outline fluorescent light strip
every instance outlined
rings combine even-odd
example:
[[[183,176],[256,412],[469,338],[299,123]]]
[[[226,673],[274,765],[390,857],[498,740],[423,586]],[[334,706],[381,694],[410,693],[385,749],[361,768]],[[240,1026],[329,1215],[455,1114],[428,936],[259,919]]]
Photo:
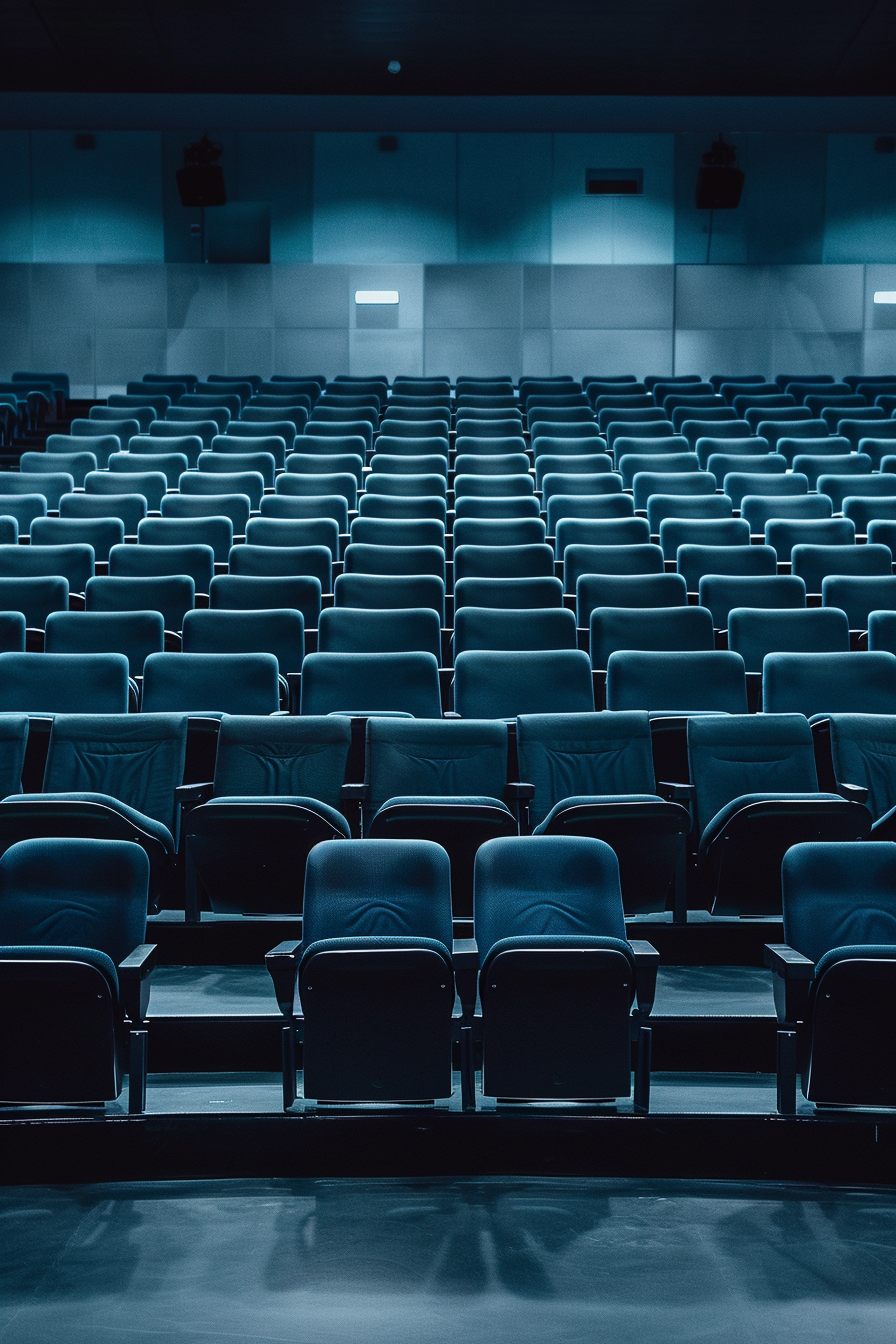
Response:
[[[399,292],[391,290],[357,290],[355,294],[355,304],[360,305],[397,305],[399,301]]]
[[[875,304],[896,304],[896,291],[878,291],[874,293],[873,300]]]

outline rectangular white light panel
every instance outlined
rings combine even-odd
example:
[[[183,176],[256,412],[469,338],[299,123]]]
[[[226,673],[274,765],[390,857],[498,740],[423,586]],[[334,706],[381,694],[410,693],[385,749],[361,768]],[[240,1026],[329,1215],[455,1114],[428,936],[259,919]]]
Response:
[[[896,291],[878,291],[874,293],[873,300],[875,304],[896,304]]]
[[[395,305],[399,303],[399,292],[391,290],[357,290],[355,294],[355,304],[360,305]]]

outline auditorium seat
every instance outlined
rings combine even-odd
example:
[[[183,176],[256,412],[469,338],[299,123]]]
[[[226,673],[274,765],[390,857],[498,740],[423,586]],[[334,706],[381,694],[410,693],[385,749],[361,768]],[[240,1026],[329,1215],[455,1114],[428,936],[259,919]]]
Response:
[[[187,418],[179,418],[173,421],[169,419],[151,422],[148,431],[148,437],[157,439],[192,440],[199,439],[201,446],[199,451],[209,451],[213,440],[222,430],[214,419],[200,418],[191,420]],[[191,442],[178,450],[186,452],[191,468],[194,468],[198,459],[195,443]],[[127,446],[123,439],[122,444],[123,450]]]
[[[707,545],[687,543],[678,546],[676,562],[677,572],[684,577],[689,592],[698,592],[701,580],[708,575],[761,576],[774,576],[777,572],[777,556],[772,546],[747,544]]]
[[[830,575],[866,575],[889,576],[893,574],[892,554],[886,545],[871,543],[861,546],[799,544],[793,547],[791,568],[794,575],[803,578],[808,593],[821,593],[824,578]]]
[[[109,573],[110,577],[135,578],[179,576],[189,576],[194,583],[196,592],[207,594],[214,574],[214,553],[210,545],[198,543],[180,544],[128,544],[112,547],[109,558]]]
[[[427,607],[436,610],[443,625],[445,616],[445,584],[439,577],[431,575],[405,575],[343,574],[334,581],[334,605],[338,607],[380,610],[387,609]]]
[[[291,608],[301,613],[306,629],[317,629],[321,609],[321,585],[318,579],[311,577],[279,576],[255,576],[227,574],[213,577],[209,592],[209,610],[250,611],[277,610]]]
[[[149,1001],[149,978],[155,963],[155,945],[145,944],[149,864],[137,845],[117,841],[76,838],[28,840],[7,850],[0,860],[0,943],[0,993],[5,1044],[0,1082],[0,1100],[7,1104],[96,1106],[119,1097],[125,1072],[129,1075],[128,1110],[136,1115],[144,1110],[147,1062],[145,1017]]]
[[[514,798],[507,785],[507,726],[494,720],[453,720],[370,718],[366,728],[366,762],[363,805],[364,835],[370,839],[430,840],[442,845],[450,859],[453,917],[471,919],[473,912],[473,864],[479,845],[497,836],[519,834],[518,815],[508,807],[505,797]]]
[[[695,449],[701,469],[713,470],[719,479],[718,464],[714,467],[709,465],[712,458],[718,456],[724,460],[731,456],[740,457],[764,457],[770,455],[772,451],[767,439],[757,436],[752,436],[748,433],[740,438],[729,435],[717,436],[713,434],[704,436],[697,440]],[[720,476],[724,476],[723,469]]]
[[[472,578],[495,579],[521,579],[554,576],[554,551],[544,543],[529,544],[500,546],[490,545],[457,545],[454,552],[454,573],[456,582]]]
[[[20,539],[30,534],[30,529],[35,518],[47,516],[47,502],[44,496],[36,493],[32,494],[13,495],[0,493],[0,516],[12,517],[16,522]],[[67,499],[68,495],[63,495],[61,499]]]
[[[93,495],[141,495],[146,501],[147,511],[159,512],[161,502],[168,489],[168,484],[165,474],[160,471],[145,471],[137,472],[108,470],[87,473],[84,484],[85,493]],[[72,490],[65,490],[66,495]]]
[[[770,653],[798,652],[803,653],[849,652],[849,627],[845,612],[832,608],[790,608],[780,609],[740,606],[731,608],[727,613],[728,647],[743,657],[748,676],[761,674],[764,656]]]
[[[46,502],[46,511],[57,511],[61,496],[74,491],[74,479],[68,472],[24,472],[0,471],[0,496],[42,495]],[[90,480],[92,476],[99,473],[89,473],[86,479]]]
[[[110,455],[126,447],[116,435],[109,434],[85,436],[70,434],[52,434],[47,437],[45,452],[52,457],[67,457],[72,453],[86,452],[92,454],[94,459],[93,468],[107,469]],[[58,466],[58,470],[68,470],[68,467]],[[76,485],[81,485],[83,481],[76,481]]]
[[[262,518],[295,519],[331,519],[337,523],[339,535],[345,535],[349,532],[348,513],[348,503],[343,495],[328,495],[288,496],[275,494],[263,496],[259,512]],[[245,531],[245,524],[241,530],[235,526],[235,532]],[[247,520],[249,502],[246,498]]]
[[[785,474],[787,467],[787,461],[781,454],[766,452],[753,453],[727,452],[714,452],[708,459],[707,469],[715,478],[719,489],[724,489],[726,493],[731,493],[727,488],[727,478],[734,474],[746,473],[760,478]]]
[[[253,577],[309,577],[319,580],[322,593],[331,593],[333,585],[332,572],[333,560],[331,551],[324,545],[288,546],[251,545],[243,543],[232,547],[229,559],[229,571],[231,575],[241,575]]]
[[[316,846],[307,861],[302,944],[282,943],[266,957],[284,1019],[284,1105],[287,1109],[295,1097],[294,1002],[297,978],[303,1018],[303,1072],[305,1097],[330,1102],[423,1102],[451,1095],[451,1054],[455,986],[452,965],[452,931],[449,860],[442,848],[428,841],[347,841]]]
[[[165,630],[176,634],[180,631],[185,611],[193,607],[195,599],[195,584],[188,575],[177,574],[166,576],[140,577],[120,577],[98,576],[88,580],[85,596],[86,611],[114,612],[157,611],[162,614]]]
[[[676,561],[680,546],[714,547],[741,547],[750,545],[750,526],[744,519],[724,518],[679,518],[674,516],[665,518],[659,525],[659,542],[666,561]],[[709,496],[710,500],[723,497]]]
[[[507,519],[539,516],[539,502],[534,494],[494,497],[474,496],[456,496],[455,511],[457,518],[482,518]],[[362,501],[360,511],[363,514],[369,511],[365,507],[368,501],[366,496]]]
[[[774,712],[764,701],[764,714],[691,717],[687,729],[694,824],[700,840],[697,850],[697,875],[711,913],[719,915],[771,915],[781,909],[781,861],[789,846],[808,840],[859,840],[868,835],[872,818],[865,807],[819,790],[812,731],[802,714]],[[814,654],[808,657],[824,658],[832,655]]]
[[[345,549],[343,560],[345,574],[402,575],[434,575],[445,583],[446,567],[444,549],[437,545],[401,546],[361,543],[352,541]]]
[[[268,715],[278,712],[280,702],[277,659],[271,654],[263,653],[163,653],[150,654],[145,663],[141,712],[191,715],[197,717],[216,717],[222,714],[247,714]]]
[[[725,714],[745,714],[747,710],[745,671],[743,658],[729,651],[654,652],[625,650],[612,653],[607,663],[606,703],[609,710],[641,710],[664,716],[678,716],[711,712]]]
[[[819,441],[828,437],[828,427],[823,420],[778,418],[778,413],[773,413],[768,420],[760,420],[753,432],[767,440],[771,451],[783,455],[791,463],[794,455],[801,450],[799,445],[802,440]]]
[[[142,677],[145,659],[151,653],[164,651],[164,621],[160,612],[148,610],[124,612],[68,611],[61,610],[47,614],[45,634],[45,652],[54,654],[119,653],[127,657],[130,677]]]
[[[232,421],[227,427],[227,437],[232,440],[255,439],[259,437],[282,440],[283,445],[282,456],[284,460],[286,455],[294,451],[295,440],[297,436],[295,424],[289,418],[260,421]],[[279,460],[281,453],[278,445],[266,451],[273,451],[279,465],[283,465]],[[203,445],[207,449],[211,448],[212,439]]]
[[[423,718],[441,718],[442,712],[437,659],[429,652],[405,653],[312,653],[307,656],[303,665],[301,696],[301,715],[339,714],[360,717],[384,713]]]
[[[809,718],[837,713],[865,713],[896,714],[896,655],[881,651],[835,653],[775,653],[767,655],[763,665],[762,702],[766,713],[800,713]]]
[[[321,653],[400,653],[423,651],[441,660],[441,626],[438,612],[431,607],[416,607],[371,610],[348,607],[332,607],[321,611],[317,649]]]
[[[328,549],[334,562],[339,557],[339,530],[337,522],[333,518],[322,517],[297,519],[265,517],[254,517],[247,522],[245,530],[246,544],[254,546],[292,547],[323,546]]]
[[[559,607],[506,609],[460,605],[455,615],[453,646],[455,655],[471,649],[498,650],[531,650],[574,649],[578,646],[574,613]]]
[[[556,523],[554,552],[558,560],[562,560],[567,547],[571,545],[598,546],[618,546],[650,543],[650,530],[647,520],[631,516],[612,519],[561,518]]]
[[[749,607],[765,610],[786,610],[806,608],[806,586],[802,579],[794,576],[773,573],[746,575],[718,574],[707,573],[699,580],[698,601],[710,611],[715,629],[725,630],[731,609],[738,607]]]
[[[465,518],[456,520],[453,531],[454,548],[465,545],[486,546],[518,546],[544,543],[546,538],[546,526],[540,518],[484,519]],[[352,527],[352,535],[361,522],[359,519]],[[402,524],[402,528],[411,528],[413,524]]]
[[[74,659],[64,654],[0,652],[0,712],[43,714],[77,713],[126,714],[128,710],[128,662],[121,654],[90,654]]]
[[[872,461],[866,454],[850,453],[838,455],[805,454],[801,453],[794,456],[792,464],[793,472],[803,474],[808,480],[810,490],[818,489],[821,493],[825,493],[820,484],[822,479],[828,480],[832,477],[868,476],[872,471]]]
[[[724,418],[716,419],[715,412],[712,418],[696,418],[682,421],[679,433],[688,441],[689,451],[696,451],[700,457],[699,443],[703,438],[708,437],[719,440],[741,439],[751,437],[753,432],[747,421],[730,418],[727,414]]]
[[[693,470],[677,472],[645,470],[636,473],[633,484],[634,506],[636,511],[646,511],[651,496],[655,494],[677,495],[690,497],[714,495],[718,486],[712,473]]]
[[[628,1098],[631,1094],[631,1041],[637,1040],[634,1100],[637,1111],[649,1109],[650,1033],[645,1024],[653,1005],[658,955],[649,943],[627,941],[617,859],[609,845],[590,837],[541,835],[493,840],[479,850],[475,868],[474,931],[479,954],[483,1052],[482,1091],[487,1096],[538,1101]]]
[[[765,542],[776,551],[779,562],[789,562],[794,547],[800,545],[845,546],[855,547],[856,537],[855,526],[850,520],[841,517],[820,519],[772,519],[765,524]]]
[[[211,547],[215,564],[226,564],[233,542],[233,525],[229,517],[222,516],[175,518],[171,517],[147,518],[139,522],[137,529],[137,541],[142,546],[183,546],[195,544]],[[195,574],[193,570],[184,570],[194,575],[198,591],[208,591],[202,587],[202,577]],[[124,542],[124,535],[118,538],[119,544]],[[97,551],[97,559],[102,558]]]
[[[0,545],[0,577],[12,579],[43,577],[64,577],[68,583],[70,591],[74,593],[83,593],[95,567],[93,547],[87,544],[70,542],[64,544]]]
[[[227,714],[221,719],[213,781],[183,791],[191,804],[183,823],[187,923],[200,921],[203,894],[213,914],[265,915],[302,913],[305,864],[310,850],[322,841],[349,837],[349,826],[338,807],[351,738],[349,722],[340,717],[291,717]]]
[[[593,683],[588,655],[580,650],[498,651],[468,650],[455,656],[454,703],[456,712],[464,719],[494,718],[513,719],[525,713],[575,713],[594,710]]]
[[[777,1108],[781,1114],[794,1114],[797,1108],[797,1073],[804,1097],[817,1105],[892,1107],[896,1102],[893,1072],[882,1065],[892,1040],[894,989],[896,985],[896,852],[890,843],[804,845],[791,848],[782,865],[784,944],[765,945],[765,963],[773,970],[778,1024]]]
[[[152,422],[161,416],[156,408],[149,404],[138,406],[119,407],[96,405],[91,406],[88,416],[88,421],[95,426],[92,433],[105,433],[107,424],[115,423],[119,425],[124,421],[137,422],[139,433],[147,433]],[[164,412],[165,418],[173,418],[173,413],[177,408],[169,407]],[[116,429],[108,432],[118,432]]]
[[[822,607],[840,608],[846,614],[851,631],[859,632],[867,630],[870,613],[874,611],[896,609],[896,575],[891,574],[883,576],[828,575],[822,581]]]
[[[69,437],[77,442],[84,438],[92,440],[98,445],[96,449],[87,444],[88,451],[96,451],[99,465],[103,466],[104,462],[100,460],[101,454],[104,459],[109,451],[126,450],[132,437],[141,433],[140,423],[135,419],[107,419],[100,423],[93,419],[74,418],[69,424]],[[119,441],[113,449],[108,443],[114,436]]]
[[[521,779],[535,788],[528,815],[535,834],[586,835],[602,840],[611,845],[619,861],[623,903],[627,916],[673,909],[678,919],[684,916],[684,841],[690,826],[689,814],[677,803],[663,801],[656,793],[648,715],[634,712],[520,716],[517,725],[517,747]]]
[[[747,520],[752,535],[764,535],[767,524],[772,520],[797,519],[831,519],[833,509],[831,501],[826,495],[806,494],[786,496],[751,494],[743,496],[740,502],[741,517]]]
[[[629,607],[633,608],[686,605],[688,600],[686,584],[679,574],[660,572],[646,575],[602,575],[584,574],[579,576],[576,586],[576,623],[579,629],[589,629],[591,612],[598,607]]]
[[[731,472],[725,476],[722,485],[725,494],[729,496],[735,509],[739,509],[744,498],[751,495],[756,495],[767,498],[778,497],[796,497],[806,495],[809,489],[808,478],[804,474],[795,472],[768,474],[749,472]]]
[[[179,481],[178,488],[182,495],[206,495],[239,494],[245,495],[249,499],[251,509],[257,511],[264,493],[264,480],[261,474],[255,471],[237,472],[197,471],[184,472]],[[328,492],[321,484],[320,493]],[[330,478],[317,478],[322,482]],[[286,478],[280,476],[278,483]]]

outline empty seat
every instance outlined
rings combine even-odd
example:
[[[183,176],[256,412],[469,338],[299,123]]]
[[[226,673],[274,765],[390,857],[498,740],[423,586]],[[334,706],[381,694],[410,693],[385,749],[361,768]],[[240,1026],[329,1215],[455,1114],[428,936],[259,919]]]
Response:
[[[66,579],[72,592],[84,593],[87,582],[94,572],[94,549],[88,543],[66,543],[25,546],[0,544],[0,578],[23,578],[60,576]]]
[[[214,573],[214,553],[211,546],[202,544],[143,544],[135,545],[129,544],[113,547],[109,557],[109,576],[130,578],[185,575],[192,579],[197,592],[207,593]]]
[[[564,555],[564,592],[571,594],[576,592],[576,586],[580,576],[592,574],[655,574],[664,572],[663,554],[660,546],[648,544],[598,545],[585,545],[575,544],[567,546]]]
[[[286,455],[294,451],[296,436],[296,425],[287,418],[262,422],[254,421],[232,421],[227,427],[227,436],[231,441],[264,439],[272,445],[264,450],[272,452],[278,462],[278,467],[282,465]],[[212,447],[211,441],[203,445],[207,449]],[[277,445],[276,440],[282,441],[282,449]]]
[[[710,468],[709,462],[717,456],[725,462],[730,456],[741,457],[761,457],[769,455],[771,449],[767,440],[758,436],[747,435],[742,437],[710,434],[697,439],[695,449],[701,469],[711,469],[718,475],[719,463]]]
[[[447,851],[451,865],[452,905],[455,919],[473,917],[473,864],[479,845],[497,836],[518,834],[518,820],[504,801],[507,772],[507,726],[497,721],[443,721],[382,718],[367,721],[364,821],[364,834],[371,839],[433,840]]]
[[[208,654],[270,653],[276,658],[281,677],[300,672],[304,655],[304,621],[301,611],[289,608],[242,611],[217,608],[187,611],[184,616],[182,635],[183,653]]]
[[[849,625],[844,612],[832,608],[772,609],[742,606],[729,609],[726,618],[729,648],[743,657],[748,674],[761,674],[765,654],[783,652],[833,653],[849,651]]]
[[[74,543],[91,546],[96,561],[107,562],[111,548],[115,545],[124,543],[125,531],[123,522],[117,518],[96,518],[46,517],[33,520],[31,534],[31,545],[39,547],[62,546]],[[70,585],[75,591],[84,591],[76,587],[71,573],[64,571],[69,579]],[[85,569],[85,584],[91,568],[88,564]]]
[[[121,612],[75,611],[60,610],[46,615],[45,652],[54,654],[121,653],[128,659],[130,677],[142,677],[145,659],[149,654],[164,651],[164,622],[161,613],[154,610]]]
[[[95,420],[75,418],[70,422],[69,436],[76,440],[87,438],[97,442],[97,450],[88,445],[88,451],[95,451],[99,467],[104,466],[107,452],[126,450],[131,437],[141,433],[140,423],[134,419],[106,420],[100,424]],[[112,438],[119,440],[112,446]]]
[[[44,497],[47,511],[57,510],[61,496],[74,490],[74,479],[68,472],[24,472],[0,471],[0,496],[33,495],[40,495]],[[87,479],[94,473],[89,473]]]
[[[343,574],[334,581],[334,606],[375,610],[424,607],[434,609],[439,615],[440,623],[444,623],[445,609],[445,584],[439,577],[431,575],[403,575]]]
[[[745,671],[743,659],[731,651],[689,652],[617,651],[610,655],[607,666],[606,703],[609,710],[645,710],[653,713],[678,715],[709,712],[743,714],[747,712]]]
[[[264,478],[258,471],[232,472],[198,470],[184,473],[180,478],[178,487],[182,495],[201,495],[242,494],[249,498],[251,508],[257,511],[264,493]],[[315,479],[325,480],[329,478],[323,477]],[[286,477],[279,477],[281,482]],[[320,493],[327,493],[322,488]]]
[[[539,517],[539,501],[532,495],[489,497],[457,497],[455,505],[456,518],[488,518],[505,519],[525,517]],[[361,504],[360,512],[364,514],[368,511],[365,507],[369,500],[366,496]]]
[[[265,488],[273,488],[276,471],[276,460],[271,452],[226,452],[215,449],[214,451],[201,453],[198,462],[198,472],[206,474],[219,474],[229,476],[244,473],[256,473],[261,476]]]
[[[634,517],[634,505],[632,496],[621,493],[621,479],[615,476],[619,488],[613,493],[596,495],[581,495],[555,494],[546,500],[547,535],[555,535],[557,526],[562,519],[568,518],[591,519],[595,520],[629,518]]]
[[[554,572],[554,554],[551,548],[542,542],[529,545],[491,546],[485,545],[458,545],[454,552],[454,572],[456,581],[471,578],[519,578],[552,577]]]
[[[156,948],[145,943],[149,865],[139,846],[119,841],[76,838],[27,840],[8,849],[0,861],[2,903],[0,975],[6,1045],[0,1077],[0,1099],[6,1103],[95,1105],[119,1098],[125,1071],[129,1076],[128,1110],[135,1114],[144,1110],[146,1075],[146,1013]]]
[[[483,1041],[483,1093],[491,1096],[540,1100],[627,1097],[631,1095],[631,1041],[638,1036],[635,1105],[643,1111],[649,1106],[649,1037],[643,1024],[652,1007],[658,955],[649,944],[627,942],[617,858],[608,844],[589,837],[560,835],[494,839],[479,850],[475,869],[474,931],[479,953]]]
[[[765,542],[774,548],[780,561],[789,561],[793,548],[799,545],[854,546],[856,539],[855,525],[849,520],[844,518],[829,518],[825,519],[772,519],[765,524]]]
[[[830,498],[835,512],[842,512],[845,499],[853,497],[896,499],[896,476],[888,473],[876,473],[865,476],[837,476],[823,475],[818,478],[818,491]]]
[[[126,451],[135,457],[145,457],[152,459],[145,464],[145,470],[155,469],[155,459],[166,457],[171,454],[179,454],[185,458],[189,468],[195,468],[204,447],[203,440],[197,435],[174,436],[162,439],[157,435],[137,435],[132,437]],[[97,465],[113,467],[112,459],[105,463],[101,462]],[[114,461],[119,462],[118,453]],[[176,479],[169,482],[176,485]]]
[[[301,613],[306,628],[316,629],[321,611],[321,582],[314,577],[256,576],[225,574],[212,579],[209,594],[209,610],[258,611],[292,609]]]
[[[592,519],[564,518],[557,521],[555,531],[555,552],[557,559],[563,559],[567,546],[578,545],[619,546],[623,545],[650,544],[650,530],[647,522],[644,518],[625,517],[614,519]]]
[[[773,653],[766,657],[763,667],[762,699],[765,713],[800,713],[808,717],[838,713],[896,713],[896,656],[885,651],[874,652],[814,653]]]
[[[523,609],[465,606],[460,606],[455,614],[454,633],[454,655],[472,649],[499,650],[530,650],[573,649],[577,647],[575,618],[572,612],[562,608]]]
[[[141,711],[145,713],[176,713],[203,716],[225,713],[244,714],[274,714],[279,708],[278,664],[273,655],[264,653],[247,654],[167,653],[150,654],[145,663]]]
[[[786,472],[787,466],[786,459],[780,454],[765,452],[751,455],[737,452],[725,453],[713,452],[710,457],[707,466],[708,471],[714,475],[719,488],[727,492],[726,481],[731,474],[746,473],[755,476],[769,476],[780,475]]]
[[[864,844],[804,844],[789,850],[782,866],[784,945],[766,945],[765,960],[774,973],[778,1028],[778,1111],[787,1114],[796,1111],[797,1071],[805,1097],[816,1104],[892,1106],[896,1098],[891,1072],[879,1066],[891,1039],[896,937],[894,849],[891,843],[873,842]]]
[[[696,606],[664,606],[654,608],[596,607],[590,613],[590,650],[592,667],[597,670],[607,669],[609,657],[618,650],[687,651],[712,650],[715,646],[712,617],[706,609]]]
[[[590,663],[587,655],[580,650],[518,651],[468,650],[455,656],[454,702],[456,711],[464,718],[514,718],[523,713],[573,713],[594,710],[594,699]]]
[[[302,715],[338,713],[359,716],[381,713],[397,713],[418,718],[441,718],[441,703],[437,660],[432,654],[421,652],[395,654],[389,653],[342,654],[338,653],[312,653],[306,657],[303,667],[301,709]]]
[[[539,518],[503,519],[480,519],[466,518],[455,521],[453,533],[455,548],[465,545],[486,546],[518,546],[544,543],[546,535],[545,523]],[[353,530],[362,523],[369,525],[368,520],[359,520],[353,524]],[[406,529],[409,524],[401,524]]]
[[[626,453],[624,457],[617,458],[617,465],[623,480],[623,488],[629,489],[633,488],[636,475],[643,472],[652,475],[679,475],[699,472],[699,464],[696,454],[683,451],[670,453]],[[645,506],[636,503],[636,508]]]
[[[800,451],[799,444],[801,440],[815,440],[827,437],[828,431],[825,421],[808,419],[777,419],[777,413],[773,413],[769,420],[763,420],[758,423],[754,432],[768,441],[771,451],[784,455],[790,464],[794,455]]]
[[[821,593],[823,579],[828,575],[836,574],[851,575],[893,575],[892,555],[888,547],[878,543],[859,546],[797,544],[792,551],[792,573],[804,579],[808,593]]]
[[[437,519],[444,525],[447,519],[446,496],[398,496],[364,493],[358,501],[358,512],[361,517],[368,518],[399,519],[414,519],[418,518]],[[538,505],[535,498],[522,501],[531,516],[538,516]]]
[[[222,516],[211,517],[177,518],[168,517],[143,519],[138,525],[137,538],[141,546],[181,546],[198,544],[212,548],[214,563],[226,563],[233,543],[233,526],[230,518]],[[199,591],[207,591],[202,588],[203,576],[190,569]],[[118,540],[124,542],[123,534]]]
[[[458,580],[455,584],[455,610],[465,605],[511,609],[524,608],[549,608],[562,606],[563,587],[560,580],[554,577],[537,577],[533,578],[470,578]]]
[[[13,518],[17,525],[19,536],[29,536],[31,526],[35,518],[47,516],[47,502],[45,497],[39,494],[7,495],[0,494],[0,516]],[[64,495],[63,499],[69,497]]]
[[[322,592],[332,592],[332,553],[326,546],[318,545],[289,547],[240,544],[234,546],[230,552],[229,565],[230,574],[257,577],[310,577],[319,580]]]
[[[337,522],[331,518],[317,518],[295,519],[264,517],[256,517],[249,520],[246,527],[246,544],[254,546],[293,547],[316,546],[326,546],[334,560],[339,556],[339,530]]]
[[[179,575],[128,578],[122,577],[96,576],[88,581],[85,596],[86,611],[125,612],[155,611],[162,614],[165,629],[175,633],[181,630],[184,613],[193,607],[195,598],[195,584],[188,575]]]
[[[811,495],[805,494],[790,496],[760,495],[745,495],[740,502],[741,516],[749,522],[751,534],[764,535],[767,523],[774,519],[830,519],[833,511],[832,503],[827,496],[815,494]]]
[[[730,610],[742,606],[773,610],[801,608],[806,607],[806,587],[802,579],[791,575],[760,575],[705,574],[699,581],[698,601],[710,611],[716,629],[726,629]]]
[[[688,470],[680,472],[656,471],[641,471],[636,474],[633,487],[634,493],[634,505],[636,510],[646,510],[652,495],[656,494],[690,496],[714,495],[716,488],[716,481],[712,473]]]
[[[677,550],[677,570],[685,579],[689,592],[697,592],[703,576],[716,574],[745,576],[775,575],[777,571],[777,555],[772,547],[746,544],[738,545],[715,545],[683,544]]]
[[[85,654],[75,660],[64,654],[0,652],[0,712],[23,712],[37,714],[75,713],[124,714],[128,709],[128,661],[120,654]]]
[[[441,660],[441,625],[438,611],[428,607],[370,610],[348,607],[331,607],[321,612],[318,634],[318,651],[326,653],[399,653],[420,651],[429,653]]]
[[[184,441],[177,451],[185,451],[192,469],[198,460],[198,453],[195,446],[195,438],[200,440],[200,452],[209,450],[214,437],[222,432],[216,420],[199,417],[193,420],[183,417],[173,420],[169,419],[151,422],[148,432],[150,438],[167,440]],[[164,451],[163,445],[158,451]],[[126,447],[123,441],[122,448]]]
[[[822,607],[838,608],[846,614],[851,630],[862,631],[868,628],[869,616],[871,612],[896,608],[896,575],[892,574],[885,576],[828,575],[822,581]]]
[[[455,476],[454,488],[456,498],[469,497],[501,498],[534,495],[535,486],[533,478],[524,472],[515,474],[477,475],[464,474]],[[371,488],[372,475],[367,482],[367,489]],[[428,477],[419,479],[430,481],[437,479]],[[405,479],[412,480],[416,478],[389,478],[395,480]],[[590,477],[579,477],[584,481]]]
[[[734,508],[739,509],[744,498],[751,495],[759,495],[767,498],[776,497],[790,497],[806,495],[809,488],[808,479],[805,474],[794,472],[790,473],[765,475],[752,472],[731,472],[723,479],[723,492],[730,497]]]
[[[576,623],[579,628],[588,630],[592,611],[599,607],[644,607],[679,606],[687,604],[687,589],[682,576],[670,573],[656,573],[647,575],[580,575],[576,585]]]
[[[712,913],[724,915],[767,915],[779,912],[781,904],[781,861],[791,845],[810,840],[861,840],[869,833],[872,818],[864,807],[819,790],[812,733],[806,719],[797,712],[735,716],[699,716],[689,720],[687,733],[695,828],[699,836],[697,872]],[[814,658],[849,656],[813,654]]]
[[[692,545],[700,547],[741,547],[750,545],[750,525],[743,519],[726,518],[710,519],[693,519],[670,517],[663,519],[659,526],[659,542],[666,560],[675,560],[680,547]]]
[[[336,522],[340,536],[345,534],[349,531],[348,518],[348,502],[343,495],[304,496],[286,495],[263,496],[260,508],[261,518],[294,519],[331,519]],[[246,504],[248,510],[248,498]]]
[[[203,893],[213,913],[261,915],[302,913],[305,864],[310,850],[322,841],[349,837],[349,825],[338,810],[350,743],[350,724],[340,718],[227,715],[222,718],[218,737],[213,784],[184,820],[184,842],[187,921],[199,920]],[[197,616],[232,614],[197,612]]]
[[[852,453],[840,455],[797,454],[793,460],[793,472],[805,475],[811,489],[819,489],[819,483],[822,478],[871,475],[872,467],[871,459],[863,454]]]
[[[420,575],[428,574],[438,576],[444,583],[446,570],[444,550],[439,546],[400,546],[371,544],[352,542],[346,548],[344,554],[344,573]]]
[[[731,500],[725,495],[714,493],[696,496],[653,494],[647,500],[647,518],[651,535],[658,535],[663,521],[667,519],[731,519],[733,513]]]
[[[168,489],[168,483],[164,473],[156,471],[143,471],[139,473],[110,471],[89,472],[85,479],[84,488],[86,493],[97,495],[141,495],[146,501],[148,511],[158,511],[162,500]]]

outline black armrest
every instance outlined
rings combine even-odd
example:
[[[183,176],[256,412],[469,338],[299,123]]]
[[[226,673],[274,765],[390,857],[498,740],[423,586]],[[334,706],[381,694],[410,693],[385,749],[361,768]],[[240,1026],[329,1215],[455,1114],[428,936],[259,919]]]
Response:
[[[119,965],[118,969],[121,1001],[126,1017],[135,1025],[143,1023],[148,1009],[150,990],[150,978],[157,962],[158,949],[156,944],[142,944],[133,950]]]
[[[475,1011],[477,985],[479,966],[479,956],[477,943],[473,937],[453,940],[452,961],[455,973],[455,981],[462,1008],[463,1019],[470,1025]]]
[[[836,787],[837,793],[846,800],[860,804],[865,804],[869,796],[869,788],[848,783],[838,783]]]
[[[637,1005],[640,1015],[644,1018],[649,1017],[653,1007],[655,998],[657,973],[661,955],[648,941],[637,939],[630,939],[629,944],[633,951],[636,969],[636,985]]]
[[[176,786],[175,791],[175,800],[183,808],[191,808],[210,800],[214,794],[214,787],[213,782],[204,782]]]
[[[265,955],[265,964],[273,982],[275,994],[281,1012],[286,1019],[291,1020],[293,1016],[296,980],[298,965],[298,954],[301,947],[301,941],[287,940],[279,944]]]
[[[785,979],[813,979],[815,967],[812,961],[785,944],[766,944],[764,950],[764,964]]]
[[[507,782],[505,789],[505,797],[507,801],[530,801],[534,798],[535,790],[535,786],[529,783],[521,782]]]
[[[785,944],[766,945],[764,949],[764,962],[773,972],[773,990],[778,1024],[792,1026],[805,1019],[810,986],[814,976],[815,967],[813,962]]]
[[[657,782],[657,793],[667,801],[675,801],[686,805],[694,800],[696,791],[694,785],[680,782]]]
[[[345,783],[341,786],[340,793],[340,799],[344,802],[355,801],[361,804],[369,799],[369,786],[365,783]]]

